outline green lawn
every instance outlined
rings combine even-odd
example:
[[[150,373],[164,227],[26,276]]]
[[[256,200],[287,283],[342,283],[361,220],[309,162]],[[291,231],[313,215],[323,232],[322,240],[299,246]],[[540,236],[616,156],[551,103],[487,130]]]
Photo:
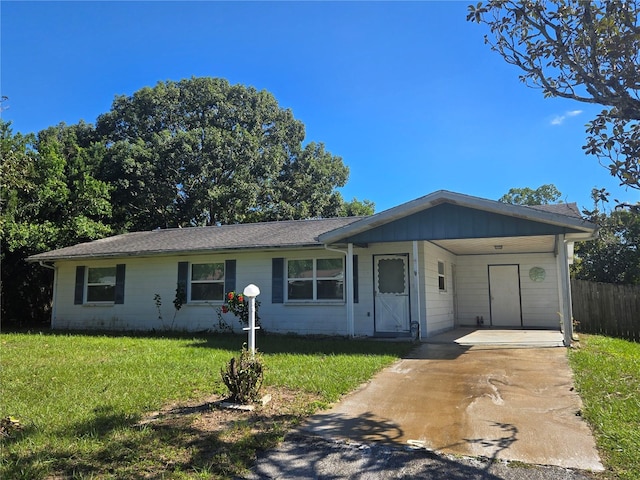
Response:
[[[576,385],[584,404],[584,416],[592,426],[601,455],[607,469],[603,477],[633,480],[640,479],[640,344],[623,340],[600,336],[580,335],[580,348],[571,351],[570,360],[575,376]]]
[[[220,379],[220,370],[231,357],[238,354],[246,337],[230,335],[194,337],[165,337],[45,334],[0,334],[0,418],[12,417],[20,423],[21,430],[8,429],[10,436],[1,438],[0,478],[36,479],[56,475],[66,478],[140,478],[147,476],[170,478],[222,478],[239,474],[250,465],[256,450],[273,446],[289,427],[313,411],[337,399],[371,377],[374,373],[411,349],[409,343],[399,343],[272,336],[258,336],[257,344],[266,363],[265,390],[293,392],[281,411],[247,416],[240,415],[226,426],[224,433],[196,434],[191,420],[158,427],[141,426],[139,422],[146,414],[170,403],[201,399],[215,394],[226,395],[226,388]]]
[[[265,390],[287,394],[268,411],[226,419],[225,431],[196,431],[193,417],[153,426],[139,424],[146,414],[173,402],[196,402],[213,394],[226,395],[219,372],[228,360],[239,353],[245,336],[164,337],[48,334],[0,334],[0,418],[13,417],[22,430],[6,429],[11,435],[0,438],[0,478],[36,479],[57,476],[64,478],[224,478],[240,474],[251,465],[257,450],[274,446],[291,426],[315,410],[334,401],[412,348],[409,343],[399,343],[271,336],[259,336],[257,343],[266,363]],[[584,405],[584,416],[592,425],[606,468],[605,478],[636,479],[640,477],[640,344],[605,337],[581,335],[581,348],[570,351],[570,360]]]

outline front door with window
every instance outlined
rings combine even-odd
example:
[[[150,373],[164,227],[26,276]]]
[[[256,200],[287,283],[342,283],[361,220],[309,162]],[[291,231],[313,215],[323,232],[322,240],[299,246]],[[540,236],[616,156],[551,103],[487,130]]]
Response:
[[[407,254],[402,255],[374,255],[375,292],[375,328],[376,334],[408,334],[410,330],[409,273],[409,259]]]

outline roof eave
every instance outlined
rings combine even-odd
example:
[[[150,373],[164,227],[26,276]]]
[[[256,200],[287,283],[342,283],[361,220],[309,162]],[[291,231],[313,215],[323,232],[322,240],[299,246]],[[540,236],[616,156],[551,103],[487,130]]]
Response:
[[[164,250],[142,251],[118,252],[87,254],[48,256],[45,254],[37,254],[29,257],[25,260],[30,263],[49,262],[72,260],[81,260],[88,259],[92,260],[133,257],[143,258],[147,257],[196,255],[209,254],[221,252],[242,251],[252,250],[275,251],[286,249],[293,250],[311,248],[320,248],[324,245],[321,243],[306,243],[302,244],[278,245],[267,246],[263,245],[213,248],[185,250]]]

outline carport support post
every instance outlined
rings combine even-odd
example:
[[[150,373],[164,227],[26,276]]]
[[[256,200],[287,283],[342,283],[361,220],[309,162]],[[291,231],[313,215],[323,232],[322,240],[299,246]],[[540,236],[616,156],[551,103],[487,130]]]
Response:
[[[562,320],[564,340],[564,345],[570,348],[573,338],[573,330],[570,285],[570,278],[568,258],[567,245],[564,235],[558,235],[556,240],[558,247],[558,259],[560,274],[561,299]]]
[[[354,318],[354,301],[353,297],[354,289],[353,278],[354,274],[353,267],[353,244],[348,242],[346,257],[346,295],[347,321],[348,333],[350,337],[355,337]]]
[[[412,245],[413,255],[413,269],[415,285],[416,294],[417,312],[417,319],[419,326],[419,336],[418,340],[422,340],[423,333],[422,324],[422,310],[420,290],[420,270],[419,266],[420,264],[418,256],[419,254],[418,246],[418,242],[414,240]],[[426,326],[424,330],[426,331]]]

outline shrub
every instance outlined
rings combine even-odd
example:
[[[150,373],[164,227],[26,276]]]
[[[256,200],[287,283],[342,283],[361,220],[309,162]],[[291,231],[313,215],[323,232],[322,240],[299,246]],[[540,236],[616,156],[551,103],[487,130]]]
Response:
[[[231,291],[226,294],[225,303],[221,308],[221,313],[233,313],[240,321],[245,326],[247,326],[249,322],[249,311],[248,302],[241,293]],[[256,300],[255,303],[255,316],[256,326],[260,325],[259,319],[260,320],[258,313],[260,302]]]
[[[223,381],[229,390],[231,400],[238,403],[244,404],[259,401],[259,391],[263,383],[264,371],[263,361],[260,354],[257,352],[253,355],[244,344],[239,359],[233,357],[227,364],[226,369],[221,369],[221,375]]]

